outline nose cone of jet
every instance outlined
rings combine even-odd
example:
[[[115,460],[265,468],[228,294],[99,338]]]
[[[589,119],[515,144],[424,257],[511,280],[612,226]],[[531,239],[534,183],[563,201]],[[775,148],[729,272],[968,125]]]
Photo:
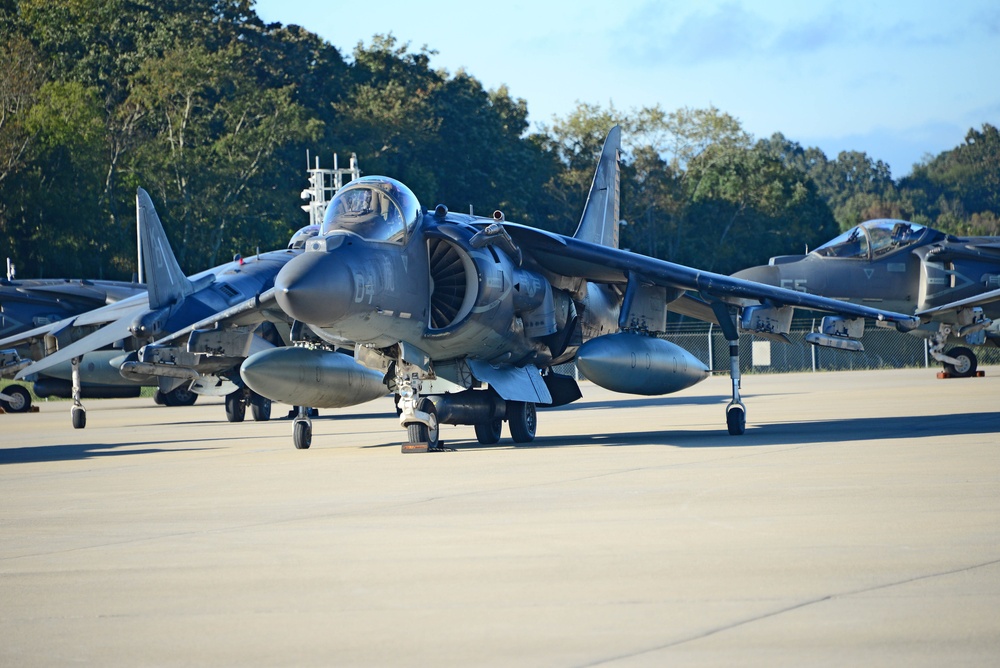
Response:
[[[354,300],[354,289],[352,272],[336,253],[318,252],[306,252],[288,262],[279,272],[275,279],[276,299],[279,305],[290,317],[305,323],[320,326],[331,326],[347,315]]]

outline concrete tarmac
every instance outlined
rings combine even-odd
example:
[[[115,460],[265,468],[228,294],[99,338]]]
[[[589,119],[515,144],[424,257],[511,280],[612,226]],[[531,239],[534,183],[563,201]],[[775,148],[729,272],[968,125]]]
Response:
[[[157,407],[149,399],[88,401],[88,427],[72,430],[68,402],[44,403],[39,414],[0,415],[0,666],[122,665],[319,666],[718,666],[997,665],[1000,654],[1000,367],[977,379],[936,380],[933,369],[748,376],[743,381],[749,428],[743,437],[728,437],[723,420],[730,381],[718,376],[679,394],[661,398],[623,397],[584,383],[584,399],[565,408],[539,412],[538,439],[528,447],[478,445],[471,427],[443,427],[443,436],[456,452],[402,455],[403,435],[389,398],[351,409],[321,411],[310,451],[293,450],[290,420],[228,424],[219,398],[188,408]]]

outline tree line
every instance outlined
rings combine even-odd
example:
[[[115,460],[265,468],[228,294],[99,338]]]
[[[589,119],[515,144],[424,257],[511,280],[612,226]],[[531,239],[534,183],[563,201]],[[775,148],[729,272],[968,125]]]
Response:
[[[894,181],[888,165],[861,152],[843,152],[833,159],[778,134],[756,141],[735,118],[718,109],[621,109],[582,104],[564,117],[531,130],[527,104],[503,87],[490,91],[465,70],[452,73],[431,67],[434,51],[399,43],[392,35],[376,35],[349,55],[300,26],[263,23],[247,0],[0,0],[0,241],[21,276],[127,278],[135,271],[134,193],[138,185],[150,191],[184,270],[192,273],[242,253],[280,248],[307,219],[300,209],[307,150],[324,158],[357,153],[363,173],[388,175],[408,184],[427,208],[442,203],[457,211],[504,211],[507,219],[570,234],[579,218],[603,137],[612,124],[622,124],[625,144],[622,178],[622,244],[640,253],[728,273],[778,254],[803,252],[866,218],[899,217],[962,235],[1000,234],[1000,136],[993,125],[970,129],[963,144],[917,165],[910,176]]]

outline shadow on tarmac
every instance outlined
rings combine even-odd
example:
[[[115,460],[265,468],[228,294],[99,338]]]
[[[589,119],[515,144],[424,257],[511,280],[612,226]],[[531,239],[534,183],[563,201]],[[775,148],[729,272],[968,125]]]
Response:
[[[723,423],[716,432],[665,429],[661,431],[627,432],[613,432],[589,435],[561,436],[539,436],[530,444],[517,445],[517,449],[561,447],[659,445],[686,448],[779,446],[824,443],[841,443],[918,438],[953,435],[994,434],[1000,429],[1000,413],[970,413],[918,417],[848,418],[835,420],[776,423],[749,427],[744,435],[736,437],[728,435]],[[473,441],[448,441],[446,446],[458,450],[473,450],[515,446],[506,436],[495,446],[485,446]]]
[[[120,448],[133,447],[142,443],[129,443],[111,444],[93,443],[91,444],[77,444],[6,448],[0,448],[0,465],[11,464],[82,460],[86,459],[186,451],[210,450],[219,448],[150,448],[134,450],[120,450]]]

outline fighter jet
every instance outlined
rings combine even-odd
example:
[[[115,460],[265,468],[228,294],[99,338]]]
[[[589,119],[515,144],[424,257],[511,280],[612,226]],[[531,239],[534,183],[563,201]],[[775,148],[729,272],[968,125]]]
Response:
[[[1000,335],[994,322],[1000,315],[1000,237],[956,237],[925,226],[901,220],[878,219],[861,223],[807,254],[772,257],[768,265],[753,267],[734,273],[735,277],[831,298],[870,305],[915,315],[923,324],[909,333],[930,339],[929,354],[942,364],[946,373],[960,378],[976,375],[978,360],[973,351],[963,345],[944,350],[950,344],[1000,345]]]
[[[619,249],[620,128],[608,134],[577,231],[572,238],[509,222],[501,211],[488,218],[451,212],[443,204],[426,211],[407,187],[393,178],[370,176],[350,182],[330,202],[319,236],[306,242],[306,252],[286,263],[275,279],[274,297],[280,308],[331,347],[353,345],[355,360],[384,375],[385,388],[398,396],[399,423],[408,430],[404,452],[438,449],[440,424],[472,424],[481,443],[497,443],[505,421],[515,443],[531,442],[536,435],[536,406],[559,406],[582,396],[574,378],[554,373],[553,366],[575,359],[586,378],[613,391],[656,396],[681,390],[707,377],[711,371],[689,352],[661,337],[670,305],[719,323],[730,343],[732,398],[726,409],[727,430],[734,435],[745,433],[746,409],[740,397],[739,328],[779,335],[788,331],[794,307],[828,311],[825,345],[849,343],[863,332],[864,318],[874,318],[907,329],[918,324],[914,317],[711,273]],[[352,378],[355,370],[339,363],[344,356],[310,344],[306,354],[294,347],[269,350],[248,357],[240,371],[249,388],[270,398],[301,406],[319,406],[326,385],[357,386],[360,401],[374,389]],[[293,440],[297,448],[309,448],[313,431],[307,414],[301,413],[294,423]]]
[[[133,282],[77,279],[17,279],[13,274],[12,265],[8,259],[8,279],[0,280],[0,337],[9,337],[36,327],[47,325],[124,299],[145,292],[145,285]],[[0,407],[9,412],[27,412],[31,406],[31,394],[25,387],[11,384],[0,390]],[[0,368],[11,375],[27,364],[18,354],[16,349],[0,350]]]
[[[238,374],[239,364],[251,353],[284,344],[279,327],[288,328],[288,318],[279,310],[258,309],[253,325],[218,331],[196,331],[186,347],[148,346],[153,342],[197,322],[255,300],[270,289],[278,270],[291,258],[301,253],[306,238],[316,234],[315,228],[303,228],[293,238],[288,248],[241,258],[187,278],[178,266],[149,195],[140,188],[137,193],[137,214],[147,273],[147,292],[86,314],[0,340],[0,349],[18,345],[34,363],[21,365],[15,377],[40,380],[69,363],[72,425],[77,429],[86,426],[86,411],[81,402],[85,389],[81,372],[87,356],[100,356],[91,372],[101,372],[101,383],[129,386],[154,383],[165,396],[179,388],[189,389],[196,394],[226,395],[227,419],[241,422],[249,404],[256,420],[267,420],[270,415],[270,401],[246,389]]]

